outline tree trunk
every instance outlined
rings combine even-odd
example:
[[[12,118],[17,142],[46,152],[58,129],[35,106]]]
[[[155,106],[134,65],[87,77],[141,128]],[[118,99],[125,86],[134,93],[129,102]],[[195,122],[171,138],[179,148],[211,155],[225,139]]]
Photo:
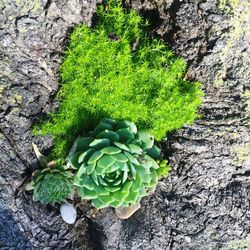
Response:
[[[126,221],[118,219],[111,208],[101,210],[95,219],[88,218],[89,203],[78,207],[78,217],[75,225],[67,225],[61,219],[58,206],[43,206],[32,201],[31,195],[24,190],[26,181],[37,166],[31,142],[35,142],[45,154],[52,147],[52,140],[48,137],[40,138],[32,136],[31,127],[34,122],[58,106],[54,98],[58,85],[58,70],[69,33],[74,25],[83,22],[90,24],[96,5],[96,0],[54,0],[14,1],[0,1],[0,166],[0,249],[169,249],[173,250],[188,249],[201,250],[232,249],[250,249],[250,218],[249,214],[250,202],[250,137],[249,120],[250,74],[250,23],[249,19],[250,7],[247,0],[243,0],[230,11],[221,10],[214,0],[185,1],[176,0],[166,1],[148,0],[127,1],[128,6],[136,9],[149,20],[151,33],[165,40],[178,56],[184,57],[187,62],[187,79],[201,82],[204,93],[203,103],[200,109],[201,117],[195,123],[167,136],[167,140],[162,143],[162,147],[173,169],[168,178],[161,180],[155,193],[142,201],[142,208]]]

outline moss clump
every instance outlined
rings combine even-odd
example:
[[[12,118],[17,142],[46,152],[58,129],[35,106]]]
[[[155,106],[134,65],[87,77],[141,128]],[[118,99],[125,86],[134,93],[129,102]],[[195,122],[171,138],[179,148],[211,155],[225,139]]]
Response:
[[[61,87],[58,97],[60,104],[59,111],[50,115],[51,119],[35,130],[43,134],[52,134],[55,141],[55,152],[57,157],[65,156],[69,146],[84,127],[85,131],[92,129],[101,118],[107,117],[117,120],[129,120],[135,122],[139,129],[148,129],[159,140],[163,138],[168,131],[172,131],[181,127],[186,123],[192,123],[197,116],[197,107],[200,103],[201,92],[198,84],[186,81],[182,78],[185,71],[185,63],[182,59],[174,57],[172,52],[168,49],[164,43],[156,39],[147,37],[143,20],[134,10],[126,11],[114,0],[110,0],[106,6],[102,5],[98,7],[97,12],[98,21],[94,28],[90,28],[85,25],[80,25],[76,27],[70,38],[70,42],[60,69]]]
[[[217,2],[220,9],[225,10],[229,12],[233,12],[234,9],[239,5],[240,1],[241,0],[218,0]]]
[[[247,250],[250,249],[250,239],[249,235],[246,239],[238,240],[234,240],[229,242],[227,246],[227,249],[244,250],[243,249]]]

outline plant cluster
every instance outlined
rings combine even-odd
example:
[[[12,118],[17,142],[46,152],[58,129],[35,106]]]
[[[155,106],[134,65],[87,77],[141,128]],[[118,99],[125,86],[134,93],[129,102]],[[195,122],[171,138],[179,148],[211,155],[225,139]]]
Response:
[[[93,207],[100,208],[110,206],[117,208],[121,206],[125,207],[139,202],[141,198],[147,195],[155,190],[158,180],[162,176],[166,176],[170,168],[167,164],[166,160],[162,160],[161,150],[154,143],[154,137],[146,131],[137,131],[137,127],[133,122],[127,121],[121,121],[117,122],[111,119],[106,118],[101,120],[98,126],[86,136],[77,138],[70,151],[66,160],[68,168],[64,167],[46,167],[42,170],[36,172],[30,186],[33,190],[33,197],[35,201],[39,201],[44,204],[50,203],[61,202],[66,199],[73,190],[73,185],[77,187],[77,191],[82,199],[91,199]],[[74,174],[74,180],[71,179]]]
[[[117,122],[107,118],[102,120],[98,126],[86,137],[82,137],[77,139],[70,153],[68,160],[73,168],[77,170],[74,180],[74,185],[76,185],[79,195],[84,199],[92,199],[92,205],[98,208],[109,206],[115,207],[126,206],[137,203],[142,197],[146,196],[149,192],[153,192],[157,184],[158,179],[162,174],[166,174],[171,169],[167,166],[166,161],[162,161],[161,151],[154,143],[154,138],[147,131],[141,131],[137,132],[137,128],[134,123],[127,121],[121,121]]]
[[[34,176],[32,181],[29,186],[30,186],[29,190],[33,190],[33,197],[34,201],[39,201],[43,204],[49,204],[47,203],[53,204],[57,202],[63,202],[69,195],[73,190],[72,174],[66,170],[64,166],[49,167],[49,166],[41,170],[34,172]]]
[[[120,1],[109,0],[108,4],[99,6],[97,10],[98,21],[94,28],[90,28],[85,25],[79,25],[71,35],[70,42],[60,69],[61,85],[58,97],[59,105],[58,111],[50,114],[50,119],[36,128],[36,134],[52,134],[55,144],[53,155],[64,160],[71,145],[73,145],[66,159],[70,171],[60,167],[56,168],[46,168],[38,173],[33,180],[34,199],[46,203],[60,202],[66,198],[72,190],[72,186],[76,186],[79,195],[84,199],[91,199],[93,206],[99,208],[107,206],[118,207],[125,207],[138,203],[140,199],[154,190],[160,177],[166,176],[170,168],[162,158],[161,151],[154,143],[154,138],[161,140],[168,131],[172,131],[194,121],[197,116],[197,107],[200,103],[201,92],[198,84],[189,82],[182,78],[185,71],[185,63],[182,59],[174,57],[172,53],[162,41],[148,37],[142,18],[133,10],[127,10],[123,8]],[[70,175],[74,175],[73,181]]]
[[[172,51],[168,49],[163,42],[147,36],[145,23],[135,10],[126,10],[115,0],[109,0],[107,5],[100,5],[97,9],[97,23],[92,29],[84,24],[77,26],[71,35],[69,44],[60,69],[61,87],[57,97],[59,102],[59,110],[51,114],[49,120],[36,128],[36,134],[52,135],[55,143],[54,156],[64,158],[75,139],[83,130],[88,131],[94,128],[95,124],[103,118],[109,117],[115,120],[127,120],[135,122],[139,129],[148,129],[157,140],[161,140],[168,132],[179,128],[188,123],[192,123],[197,116],[197,107],[200,103],[201,92],[198,84],[187,81],[182,78],[185,72],[185,63],[183,59],[174,57]]]

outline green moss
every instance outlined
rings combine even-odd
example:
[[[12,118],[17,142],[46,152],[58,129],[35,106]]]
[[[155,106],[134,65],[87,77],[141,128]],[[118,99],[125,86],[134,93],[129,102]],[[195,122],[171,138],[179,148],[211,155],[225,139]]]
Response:
[[[232,11],[239,5],[240,1],[241,0],[218,0],[218,5],[220,9],[225,10],[230,12],[231,11]]]
[[[15,105],[17,102],[15,98],[13,96],[9,96],[7,99],[8,103],[11,105]]]
[[[249,235],[246,239],[238,240],[234,240],[229,242],[227,246],[228,247],[227,249],[243,250],[243,249],[247,250],[250,249],[250,238]]]
[[[239,68],[238,75],[246,76],[250,74],[250,71],[248,66],[250,63],[249,50],[248,48],[244,53],[239,45],[243,38],[249,41],[250,37],[250,24],[249,20],[250,12],[250,2],[247,0],[218,0],[218,4],[219,8],[226,12],[230,14],[229,22],[230,30],[224,34],[226,38],[226,43],[220,54],[222,64],[222,68],[218,71],[215,80],[215,84],[218,86],[226,82],[222,80],[222,76],[226,73],[228,65],[228,61],[232,61],[232,53],[234,56],[234,58],[241,58],[241,61],[246,65]]]
[[[232,153],[234,153],[236,155],[234,160],[233,163],[237,166],[242,166],[244,163],[249,161],[250,163],[250,143],[249,141],[240,145],[234,146],[232,149]],[[243,97],[246,98],[247,108],[247,126],[249,126],[250,124],[250,91],[248,90],[244,93]],[[238,136],[238,134],[235,134],[235,136]]]
[[[3,93],[5,88],[3,84],[2,86],[0,82],[0,97],[1,97]]]
[[[244,96],[246,98],[247,108],[247,125],[250,126],[250,90],[246,90],[248,91],[245,91]]]
[[[22,95],[18,95],[18,94],[14,96],[16,100],[18,103],[22,102],[23,99]]]
[[[241,166],[246,162],[250,162],[250,142],[248,141],[246,141],[246,142],[239,145],[233,146],[231,152],[236,155],[234,159],[233,164],[237,166]],[[249,126],[250,124],[250,91],[248,90],[246,90],[242,97],[245,99],[247,105],[246,110],[246,115],[247,121],[246,126]],[[237,139],[239,135],[238,133],[234,133],[232,139]]]
[[[19,108],[17,107],[13,108],[12,111],[13,113],[17,113],[19,110]]]
[[[250,153],[249,155],[250,149],[250,142],[246,142],[246,143],[239,145],[233,147],[232,150],[233,153],[236,154],[235,158],[233,162],[234,165],[238,166],[242,166],[246,161],[250,161]]]
[[[214,80],[214,84],[218,87],[222,86],[224,83],[223,79],[223,75],[225,71],[224,67],[223,69],[220,69],[215,76]]]
[[[26,27],[20,27],[19,30],[20,33],[26,33],[28,31]]]
[[[61,83],[61,88],[58,95],[60,106],[58,112],[50,114],[50,120],[35,129],[38,134],[52,134],[55,140],[55,152],[58,157],[65,155],[70,145],[79,133],[93,128],[101,118],[108,117],[116,120],[125,119],[135,122],[139,129],[146,128],[160,141],[168,132],[180,128],[185,124],[192,123],[197,116],[197,107],[200,103],[202,94],[198,83],[192,83],[184,80],[185,64],[183,59],[174,57],[172,53],[163,42],[147,36],[143,20],[134,10],[128,11],[123,9],[115,0],[110,0],[108,9],[102,5],[97,10],[98,22],[94,28],[90,28],[85,25],[80,25],[76,27],[70,38],[70,42],[60,69]]]
[[[249,115],[250,113],[250,90],[247,90],[244,95],[245,96],[247,100],[246,99],[247,104],[247,108]]]
[[[36,13],[40,10],[42,10],[41,1],[39,0],[24,0],[26,1],[20,0],[15,0],[16,4],[20,9],[20,13],[23,14],[30,12],[32,13]]]

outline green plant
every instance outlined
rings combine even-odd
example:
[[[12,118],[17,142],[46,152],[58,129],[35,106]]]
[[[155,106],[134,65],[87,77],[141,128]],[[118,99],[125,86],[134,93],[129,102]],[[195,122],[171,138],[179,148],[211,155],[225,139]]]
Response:
[[[74,185],[76,185],[79,195],[84,199],[92,199],[92,205],[98,208],[109,206],[115,207],[128,206],[140,201],[141,198],[154,191],[159,177],[167,174],[170,168],[161,157],[161,151],[158,147],[154,145],[154,138],[147,131],[138,131],[134,123],[127,121],[123,121],[115,122],[114,120],[105,118],[100,123],[93,131],[89,133],[87,137],[80,137],[75,142],[68,157],[68,161],[72,167],[77,170],[74,180]]]
[[[54,152],[56,157],[64,158],[71,144],[80,133],[91,130],[100,119],[107,117],[117,120],[129,120],[135,122],[139,129],[148,129],[157,140],[161,140],[168,132],[179,128],[188,123],[192,123],[197,116],[197,107],[200,103],[202,94],[198,84],[189,82],[182,78],[185,71],[185,63],[183,59],[174,57],[172,53],[163,42],[147,36],[145,23],[135,10],[124,10],[116,0],[108,0],[109,9],[102,5],[97,8],[97,15],[98,21],[94,28],[90,28],[83,24],[76,27],[70,38],[70,42],[60,69],[61,85],[58,98],[60,104],[58,112],[52,113],[48,121],[35,129],[37,134],[52,134],[55,142]]]
[[[72,175],[69,171],[65,170],[64,166],[57,166],[52,167],[47,167],[41,170],[34,171],[34,176],[32,181],[29,186],[29,190],[33,190],[33,197],[34,201],[39,201],[43,204],[53,204],[57,202],[59,203],[64,201],[69,195],[73,190]]]
[[[231,11],[233,11],[233,9],[234,9],[239,5],[240,1],[238,0],[217,0],[217,3],[220,9]]]

